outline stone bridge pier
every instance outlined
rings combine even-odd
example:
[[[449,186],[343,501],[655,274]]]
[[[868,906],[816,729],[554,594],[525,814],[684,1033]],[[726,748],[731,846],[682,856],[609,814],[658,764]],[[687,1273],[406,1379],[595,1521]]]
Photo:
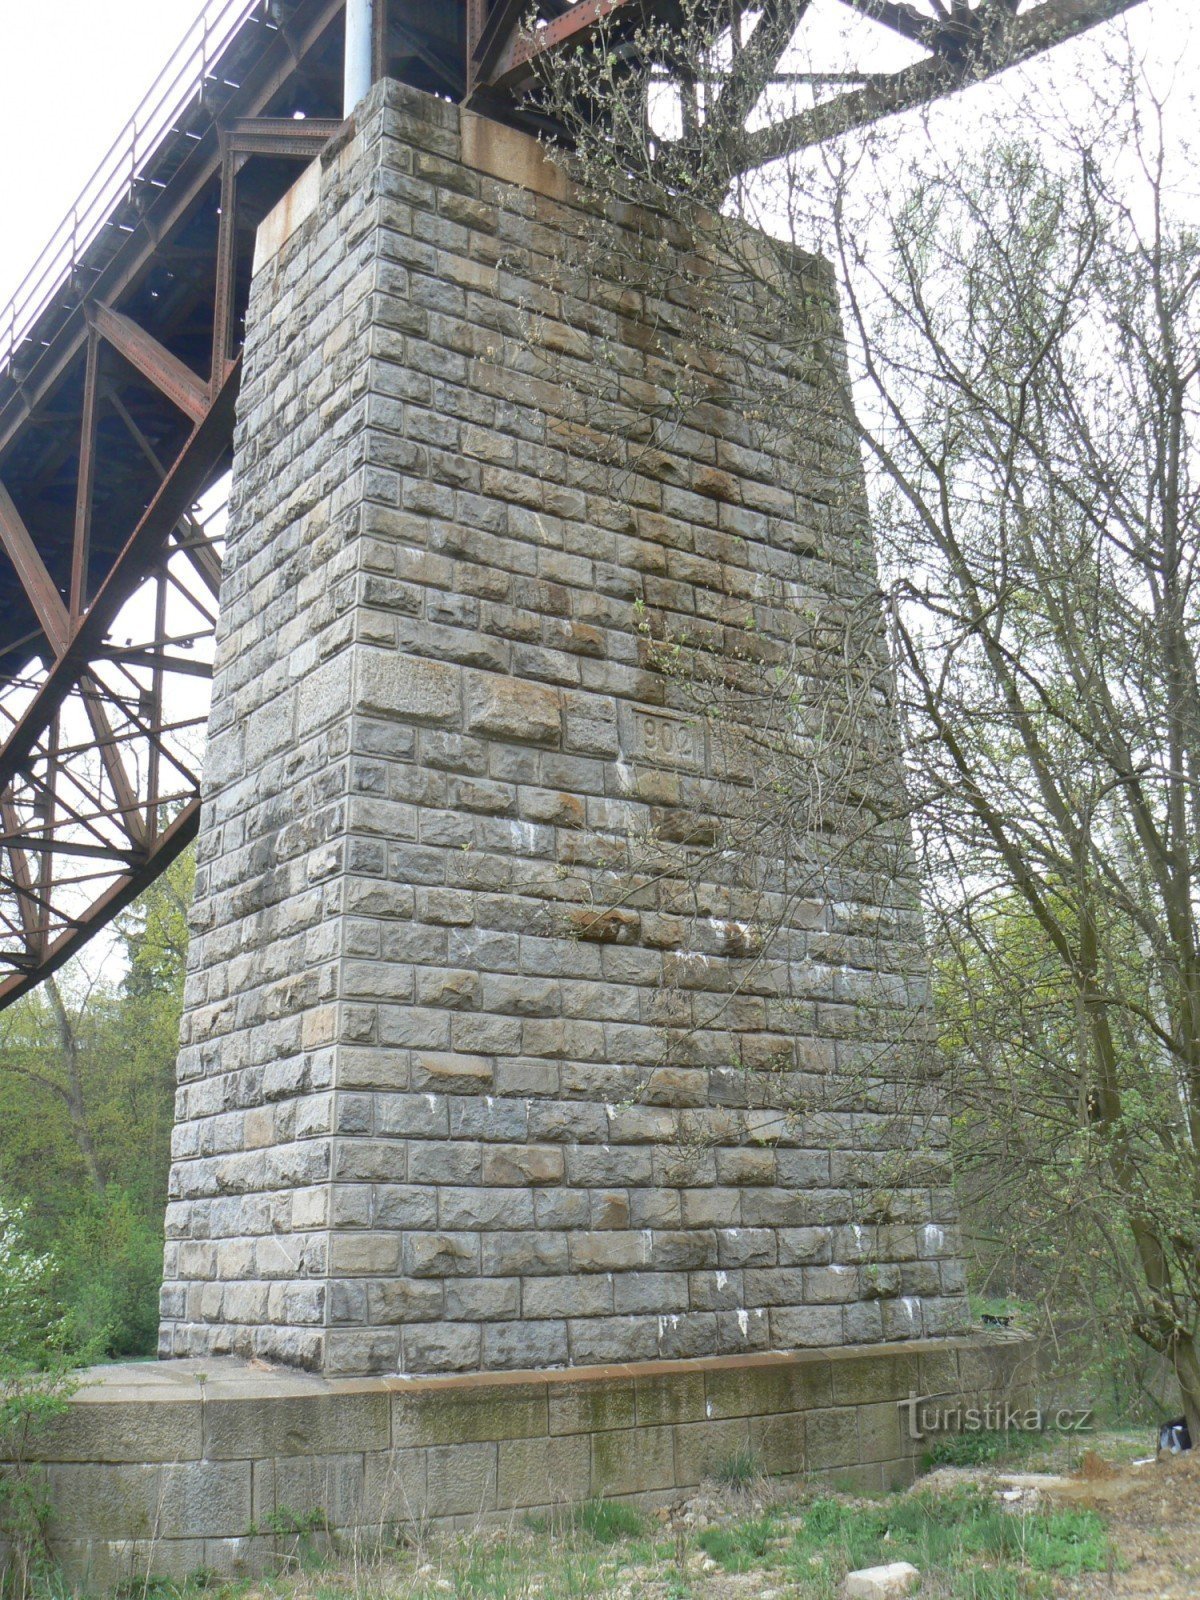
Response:
[[[590,226],[588,210],[531,139],[392,82],[363,103],[354,133],[313,166],[261,231],[247,335],[181,1055],[162,1308],[162,1356],[254,1356],[329,1375],[476,1373],[849,1347],[962,1333],[967,1310],[937,1084],[922,1084],[918,1145],[891,1149],[879,1086],[917,1076],[927,992],[913,882],[843,863],[826,899],[768,894],[774,926],[764,960],[720,845],[741,778],[646,634],[714,639],[730,658],[785,659],[799,611],[852,603],[876,583],[860,498],[828,487],[860,480],[852,443],[820,393],[789,436],[764,444],[748,423],[756,372],[767,385],[787,368],[746,303],[745,378],[614,474],[596,460],[604,424],[577,416],[597,344],[636,402],[650,406],[675,377],[646,338],[665,308],[595,269],[571,273],[570,242]],[[647,868],[657,842],[686,859],[673,874]],[[883,659],[877,624],[858,646],[869,669]],[[875,775],[885,791],[902,783],[894,753]],[[857,1099],[849,1064],[877,1056]]]
[[[841,382],[831,361],[793,426],[768,443],[751,419],[796,352],[764,331],[751,294],[719,306],[724,349],[662,354],[675,312],[571,254],[596,219],[530,139],[385,82],[262,228],[247,330],[174,1134],[159,1361],[96,1371],[31,1447],[49,1491],[53,1553],[85,1589],[157,1573],[261,1571],[281,1555],[272,1527],[302,1525],[370,1554],[413,1520],[461,1526],[602,1495],[666,1504],[736,1455],[781,1478],[824,1476],[878,1490],[916,1471],[913,1401],[994,1403],[1017,1395],[1024,1342],[970,1332],[949,1181],[945,1105],[925,1062],[927,983],[913,876],[902,837],[886,871],[812,816],[835,867],[801,888],[782,859],[748,882],[735,845],[773,793],[736,725],[698,712],[688,650],[774,680],[774,704],[801,717],[788,673],[799,658],[831,687],[832,769],[867,765],[876,799],[900,796],[858,463],[821,385]],[[742,375],[610,471],[605,423],[579,404],[615,380],[619,398],[650,411],[733,350]],[[835,652],[797,651],[798,617],[866,617]],[[796,264],[812,276],[814,317],[830,313],[819,263]]]
[[[1024,1343],[968,1331],[939,1087],[922,1066],[927,986],[911,868],[903,848],[888,873],[844,847],[820,889],[771,867],[749,893],[731,844],[771,787],[724,722],[701,715],[669,640],[707,641],[711,658],[782,674],[799,614],[851,613],[875,585],[856,463],[821,400],[769,449],[748,421],[787,356],[745,310],[748,387],[727,389],[612,474],[600,421],[577,414],[599,351],[639,405],[673,392],[676,374],[648,349],[671,315],[598,272],[572,272],[570,243],[595,221],[531,140],[387,82],[261,229],[247,338],[178,1091],[159,1364],[98,1369],[33,1445],[51,1501],[51,1548],[85,1589],[162,1573],[261,1571],[280,1558],[275,1526],[303,1524],[369,1555],[412,1521],[464,1526],[601,1495],[666,1504],[736,1455],[783,1479],[823,1476],[877,1490],[915,1473],[914,1398],[993,1404],[1018,1394]],[[884,798],[901,784],[884,694],[834,722]],[[877,622],[831,660],[852,680],[878,681],[883,659]],[[740,344],[737,301],[720,314]]]

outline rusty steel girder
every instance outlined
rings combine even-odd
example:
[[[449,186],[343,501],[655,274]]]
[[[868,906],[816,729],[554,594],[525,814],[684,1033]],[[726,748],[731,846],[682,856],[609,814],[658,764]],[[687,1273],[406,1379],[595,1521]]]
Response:
[[[195,834],[221,564],[221,485],[229,470],[255,228],[297,175],[343,129],[343,0],[209,0],[176,56],[0,318],[0,1008],[52,972],[162,871]],[[920,57],[890,73],[782,73],[781,61],[814,20],[810,0],[713,0],[705,19],[730,40],[715,82],[705,85],[704,133],[728,144],[731,171],[745,170],[835,134],[948,94],[1144,2],[1127,0],[839,0]],[[678,0],[374,0],[372,69],[516,125],[554,134],[526,96],[552,54],[603,34],[637,71],[638,30],[648,19],[684,27]],[[814,103],[748,133],[747,125],[768,84],[805,84]]]
[[[10,1002],[63,962],[155,877],[194,837],[198,819],[201,758],[221,569],[221,481],[228,469],[239,380],[237,323],[245,308],[253,228],[296,175],[344,125],[340,114],[295,116],[299,92],[337,112],[333,95],[340,2],[315,0],[291,7],[287,23],[269,21],[252,6],[220,55],[209,60],[96,234],[52,264],[46,296],[0,358],[0,549],[0,595],[0,1005]]]

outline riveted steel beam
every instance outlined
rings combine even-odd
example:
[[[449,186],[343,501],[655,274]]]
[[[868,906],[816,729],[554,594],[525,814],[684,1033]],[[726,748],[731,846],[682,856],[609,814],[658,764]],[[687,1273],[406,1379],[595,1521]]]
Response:
[[[69,634],[67,609],[7,488],[0,481],[0,542],[15,570],[51,649],[56,656],[61,656],[66,648]]]
[[[207,413],[209,404],[208,387],[201,378],[148,333],[129,318],[102,304],[95,304],[85,307],[89,326],[102,337],[194,423],[200,423]]]
[[[1002,20],[979,37],[977,44],[952,55],[935,55],[898,72],[874,76],[863,88],[843,94],[742,137],[732,148],[732,169],[745,172],[907,110],[922,106],[995,76],[1128,11],[1146,0],[1043,0],[1035,9]]]
[[[490,65],[478,73],[478,85],[493,90],[518,90],[533,79],[536,61],[571,43],[579,43],[587,38],[606,20],[615,14],[645,8],[645,0],[580,0],[568,12],[534,31],[523,26],[528,11],[517,11],[503,36],[493,40],[486,31],[482,43]]]
[[[13,975],[0,984],[0,1008],[12,1003],[60,968],[85,945],[89,938],[140,895],[193,841],[198,830],[200,806],[198,798],[187,804],[160,835],[154,848],[137,867],[121,873],[106,890],[78,914],[58,936],[38,950],[34,962],[23,963]]]
[[[344,122],[334,119],[299,118],[295,119],[263,118],[239,118],[221,132],[226,149],[236,156],[264,156],[308,160],[314,159],[329,141],[343,129]]]

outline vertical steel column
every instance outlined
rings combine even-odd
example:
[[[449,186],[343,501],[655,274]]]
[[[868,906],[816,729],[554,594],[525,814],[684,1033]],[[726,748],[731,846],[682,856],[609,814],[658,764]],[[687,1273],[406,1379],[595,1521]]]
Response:
[[[382,0],[347,0],[345,16],[344,116],[349,118],[372,86],[375,36],[374,21],[375,5]]]
[[[222,155],[220,193],[220,215],[217,252],[212,351],[209,388],[210,398],[215,399],[228,374],[232,340],[233,307],[236,271],[236,229],[238,156],[231,149],[227,132],[219,130]]]
[[[482,38],[488,16],[488,0],[466,0],[466,25],[465,29],[466,49],[465,84],[468,101],[477,84],[478,72],[476,52]]]
[[[39,923],[35,908],[38,899],[26,852],[12,842],[25,832],[11,797],[11,790],[0,798],[0,821],[8,838],[7,850],[12,875],[11,884],[16,893],[19,919],[30,965],[36,966],[43,954],[39,931]],[[7,880],[4,887],[10,886]]]
[[[69,611],[72,625],[79,620],[88,603],[88,576],[95,468],[97,413],[97,392],[100,351],[99,337],[92,327],[88,332],[80,448],[69,604]]]
[[[147,776],[146,829],[151,844],[157,844],[161,823],[160,814],[161,746],[163,727],[163,673],[161,663],[166,646],[167,632],[166,602],[167,596],[167,564],[165,559],[157,575],[155,602],[155,621],[154,648],[156,658],[148,697],[149,723],[149,744]]]
[[[391,0],[374,0],[373,33],[373,54],[372,83],[376,82],[388,75],[390,42],[390,14]]]
[[[57,795],[62,734],[60,709],[55,711],[48,731],[45,785],[40,796],[42,849],[38,872],[37,946],[43,957],[50,943],[54,861],[52,847],[57,817]],[[36,822],[30,829],[31,835],[37,832]]]

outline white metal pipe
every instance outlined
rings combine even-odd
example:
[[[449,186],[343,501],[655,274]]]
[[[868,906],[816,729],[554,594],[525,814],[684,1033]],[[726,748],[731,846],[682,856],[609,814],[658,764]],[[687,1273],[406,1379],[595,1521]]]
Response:
[[[346,0],[345,23],[345,40],[344,114],[348,119],[372,87],[374,12],[376,0]]]

